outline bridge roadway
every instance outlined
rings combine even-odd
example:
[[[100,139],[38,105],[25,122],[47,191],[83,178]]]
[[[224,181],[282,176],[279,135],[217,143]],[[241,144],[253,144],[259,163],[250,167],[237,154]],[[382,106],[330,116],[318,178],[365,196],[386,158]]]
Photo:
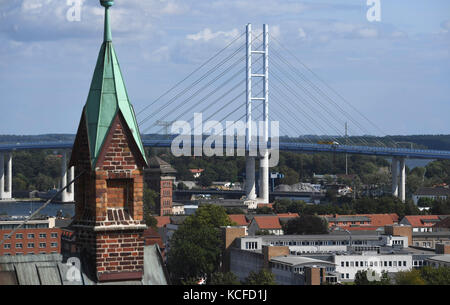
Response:
[[[305,152],[322,152],[348,154],[371,155],[389,157],[393,157],[415,159],[429,159],[450,160],[450,151],[419,149],[380,147],[340,145],[316,144],[289,142],[279,142],[279,149],[282,151]],[[74,143],[70,141],[61,141],[59,142],[23,143],[7,144],[0,144],[0,152],[5,152],[21,150],[40,149],[71,149]],[[165,140],[144,140],[143,145],[147,147],[170,147],[173,140],[167,139]]]

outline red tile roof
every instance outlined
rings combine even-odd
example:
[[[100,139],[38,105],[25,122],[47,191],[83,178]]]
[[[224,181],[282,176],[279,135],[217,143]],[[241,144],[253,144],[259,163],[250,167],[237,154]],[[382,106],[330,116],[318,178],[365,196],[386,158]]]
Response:
[[[379,227],[387,225],[391,225],[395,223],[398,223],[398,215],[394,213],[390,213],[392,214],[360,214],[361,216],[365,216],[370,218],[371,220],[371,226],[377,226]]]
[[[273,204],[269,203],[268,204],[264,203],[258,203],[257,206],[257,208],[268,207],[272,209],[273,208]]]
[[[249,223],[248,222],[244,214],[232,214],[228,215],[231,221],[236,223],[237,225],[242,226],[248,226]]]
[[[346,215],[342,215],[338,214],[334,215],[323,215],[320,217],[337,217],[335,218],[344,217],[366,217],[370,218],[370,224],[365,224],[359,225],[364,227],[371,226],[382,227],[382,226],[395,224],[398,223],[399,216],[395,213],[392,213],[388,214],[364,214]],[[343,227],[342,225],[338,227]],[[331,227],[332,223],[330,223]],[[336,222],[339,222],[339,218],[338,221]],[[334,221],[333,224],[335,223]]]
[[[157,225],[158,229],[159,227],[163,227],[168,224],[170,224],[170,216],[155,216],[155,217],[157,221]]]
[[[404,219],[406,219],[409,224],[413,227],[430,227],[434,225],[436,223],[432,222],[424,222],[424,220],[439,220],[439,217],[436,215],[415,215],[413,216],[405,216]]]
[[[279,217],[277,216],[256,216],[253,218],[255,222],[256,221],[257,224],[260,229],[280,229],[282,228],[279,221]]]

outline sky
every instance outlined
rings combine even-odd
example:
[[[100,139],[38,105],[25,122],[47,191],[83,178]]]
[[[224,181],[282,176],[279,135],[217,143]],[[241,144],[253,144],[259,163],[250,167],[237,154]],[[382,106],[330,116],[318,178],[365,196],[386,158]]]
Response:
[[[116,0],[111,12],[113,40],[130,99],[137,113],[220,49],[232,39],[244,31],[247,22],[259,29],[265,22],[274,37],[376,125],[391,135],[424,134],[450,134],[450,0],[379,0],[381,12],[380,21],[368,21],[367,12],[371,7],[366,0],[179,0]],[[15,134],[76,133],[82,109],[85,103],[103,36],[103,9],[96,0],[0,0],[0,134]],[[67,16],[76,1],[81,3],[79,21]]]

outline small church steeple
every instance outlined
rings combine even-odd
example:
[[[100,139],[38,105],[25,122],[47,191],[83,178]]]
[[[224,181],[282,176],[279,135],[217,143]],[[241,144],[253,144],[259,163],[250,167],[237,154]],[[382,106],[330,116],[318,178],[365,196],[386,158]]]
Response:
[[[71,157],[70,166],[75,166],[76,175],[83,173],[79,179],[75,181],[75,216],[71,226],[75,233],[75,243],[78,251],[85,254],[94,270],[98,281],[106,281],[130,279],[140,279],[143,274],[143,231],[147,228],[143,220],[143,176],[147,161],[133,107],[130,103],[114,48],[112,44],[109,11],[114,1],[100,0],[101,5],[105,7],[105,20],[104,39],[99,54],[86,103],[83,109]]]

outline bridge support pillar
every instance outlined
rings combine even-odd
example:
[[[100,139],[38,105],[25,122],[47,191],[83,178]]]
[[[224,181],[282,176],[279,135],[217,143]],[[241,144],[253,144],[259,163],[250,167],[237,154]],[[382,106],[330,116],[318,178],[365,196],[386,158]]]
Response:
[[[4,153],[0,153],[0,200],[5,200],[12,199],[12,153],[8,152],[6,156],[6,175],[5,172],[5,157]]]
[[[246,172],[245,189],[245,193],[247,198],[251,200],[252,200],[256,199],[255,184],[255,157],[247,156],[246,159]]]
[[[65,188],[67,184],[67,153],[65,149],[62,154],[61,174],[61,188]],[[69,197],[68,194],[67,189],[66,189],[62,191],[61,196],[61,201],[64,202],[68,202]]]
[[[68,198],[67,198],[69,202],[73,202],[74,200],[74,185],[73,183],[68,187],[67,192]],[[73,166],[69,168],[68,171],[69,178],[68,179],[69,182],[73,180],[74,180],[74,166]]]
[[[399,163],[397,158],[393,157],[391,165],[392,181],[392,196],[398,197],[398,169]]]
[[[260,197],[262,201],[261,203],[269,203],[269,167],[268,152],[264,157],[260,159],[260,192],[259,197]]]
[[[406,198],[406,179],[405,162],[405,158],[401,158],[400,161],[400,175],[399,194],[400,200],[403,202],[405,202]]]

